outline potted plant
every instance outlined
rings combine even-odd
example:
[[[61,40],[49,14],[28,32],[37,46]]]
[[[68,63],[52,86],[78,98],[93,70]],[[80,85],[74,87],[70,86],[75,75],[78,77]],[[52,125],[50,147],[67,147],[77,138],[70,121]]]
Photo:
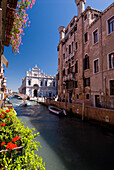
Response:
[[[16,113],[14,109],[12,109],[4,108],[0,110],[0,168],[5,170],[6,169],[10,170],[15,169],[25,169],[29,170],[30,169],[35,170],[33,169],[45,170],[45,165],[41,157],[39,157],[35,151],[38,151],[39,146],[40,148],[40,144],[39,142],[34,140],[37,135],[38,137],[39,133],[39,131],[37,134],[33,134],[34,129],[29,129],[29,128],[24,126],[24,123],[21,123],[19,119],[16,117]]]

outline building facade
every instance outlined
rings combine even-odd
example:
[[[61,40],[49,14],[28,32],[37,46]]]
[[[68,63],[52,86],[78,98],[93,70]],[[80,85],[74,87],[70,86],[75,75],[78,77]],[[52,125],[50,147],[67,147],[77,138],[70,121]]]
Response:
[[[26,77],[23,79],[22,80],[22,84],[20,88],[19,89],[19,93],[25,94],[29,96],[30,97],[51,97],[56,96],[57,90],[56,84],[57,84],[56,80],[56,76],[49,76],[45,75],[42,71],[41,73],[40,70],[36,65],[33,69],[32,67],[32,72],[31,70],[27,71]]]
[[[58,50],[58,93],[60,100],[64,100],[67,102],[71,102],[79,104],[85,103],[86,105],[91,106],[111,108],[114,108],[114,2],[106,9],[102,12],[92,8],[89,6],[85,9],[86,0],[75,0],[78,10],[78,16],[74,16],[73,18],[66,28],[64,26],[60,26],[58,30],[59,30],[60,38],[59,43],[57,48]]]

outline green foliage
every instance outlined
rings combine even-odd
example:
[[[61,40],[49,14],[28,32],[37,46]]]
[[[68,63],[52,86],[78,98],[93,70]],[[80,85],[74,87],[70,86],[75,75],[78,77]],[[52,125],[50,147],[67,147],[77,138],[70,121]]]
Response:
[[[36,135],[32,132],[36,129],[29,129],[29,128],[24,126],[24,123],[20,122],[20,120],[16,117],[16,113],[14,109],[7,109],[3,108],[5,109],[0,110],[0,168],[4,170],[8,169],[9,170],[20,170],[24,169],[31,170],[45,170],[45,164],[42,159],[35,151],[38,151],[38,148],[41,147],[39,142],[34,140],[37,137],[35,136],[39,136],[39,131]]]

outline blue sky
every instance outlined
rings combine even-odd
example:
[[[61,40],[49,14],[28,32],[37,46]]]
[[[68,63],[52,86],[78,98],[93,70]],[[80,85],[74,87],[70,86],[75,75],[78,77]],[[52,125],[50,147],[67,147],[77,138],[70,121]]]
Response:
[[[59,35],[58,28],[62,25],[66,27],[74,16],[77,15],[77,8],[75,2],[75,0],[36,0],[36,2],[32,9],[28,11],[29,17],[31,22],[30,27],[24,29],[24,34],[25,34],[22,39],[23,46],[22,44],[20,47],[20,54],[15,55],[12,53],[12,49],[10,45],[10,47],[5,47],[4,52],[5,57],[9,60],[9,65],[7,69],[4,65],[5,71],[5,76],[7,76],[7,86],[8,88],[13,90],[14,91],[18,91],[18,87],[20,87],[22,80],[26,75],[26,70],[28,72],[29,68],[33,68],[37,63],[37,65],[45,74],[50,75],[56,75],[57,71],[57,47],[59,40]],[[102,11],[110,5],[113,1],[114,0],[87,0],[86,3],[86,7],[91,5],[91,7]]]

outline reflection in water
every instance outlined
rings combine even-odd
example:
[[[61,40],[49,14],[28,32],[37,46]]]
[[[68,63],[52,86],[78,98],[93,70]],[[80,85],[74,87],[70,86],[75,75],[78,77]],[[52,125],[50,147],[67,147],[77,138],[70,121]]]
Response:
[[[40,149],[40,153],[46,163],[46,169],[49,170],[110,170],[114,169],[114,163],[113,165],[114,157],[114,135],[103,129],[82,121],[74,117],[72,117],[60,118],[55,115],[51,114],[45,106],[32,104],[31,106],[25,107],[16,106],[15,104],[19,104],[17,103],[20,102],[15,99],[13,99],[14,106],[18,114],[18,117],[27,122],[28,127],[35,127],[37,132],[38,130],[40,133],[40,137],[37,139],[41,141],[42,148]]]

